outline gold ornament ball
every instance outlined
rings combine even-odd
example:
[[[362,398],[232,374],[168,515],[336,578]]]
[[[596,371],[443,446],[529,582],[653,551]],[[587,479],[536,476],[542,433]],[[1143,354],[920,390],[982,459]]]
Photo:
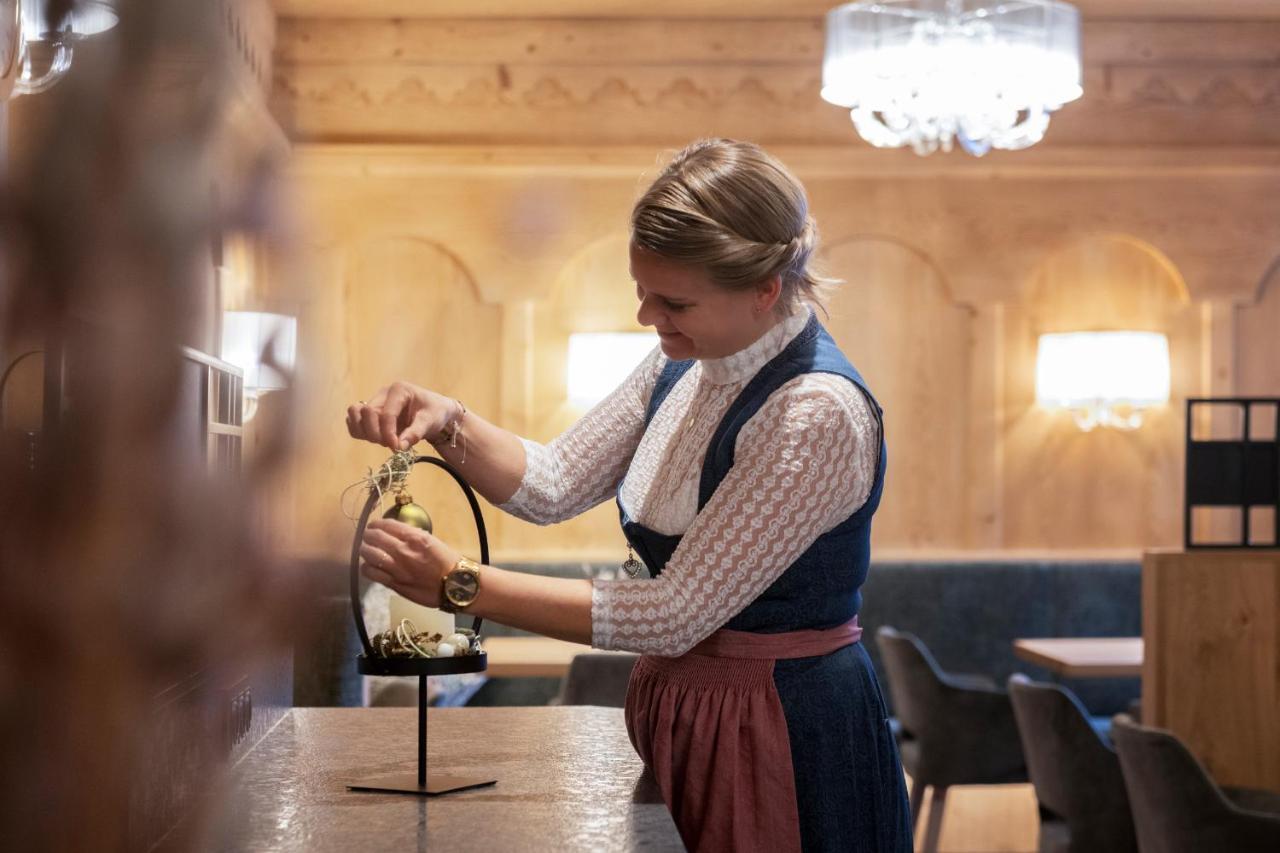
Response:
[[[413,502],[412,497],[403,493],[396,498],[396,504],[383,514],[383,518],[396,520],[423,530],[430,533],[434,530],[431,518],[427,511],[421,506]]]

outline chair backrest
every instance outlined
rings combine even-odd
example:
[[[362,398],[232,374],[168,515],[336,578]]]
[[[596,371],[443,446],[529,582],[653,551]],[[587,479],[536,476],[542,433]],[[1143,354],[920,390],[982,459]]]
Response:
[[[929,725],[931,710],[939,705],[938,698],[943,688],[943,672],[925,646],[916,636],[907,632],[900,632],[888,625],[877,629],[876,638],[888,678],[888,688],[892,696],[893,705],[904,732],[917,735],[923,733]]]
[[[1017,673],[1009,678],[1008,688],[1028,769],[1039,802],[1066,822],[1071,835],[1070,850],[1137,851],[1137,841],[1118,755],[1091,727],[1086,710],[1075,695],[1059,685],[1034,682]]]
[[[888,679],[888,690],[893,698],[893,706],[903,730],[910,734],[920,734],[929,723],[929,711],[942,686],[942,671],[920,639],[913,634],[884,625],[876,634],[876,640]]]
[[[1139,725],[1122,713],[1113,719],[1112,736],[1119,754],[1141,850],[1165,853],[1188,853],[1213,850],[1247,851],[1280,850],[1280,818],[1271,818],[1238,809],[1229,801],[1197,759],[1176,736],[1169,732]]]
[[[628,683],[638,655],[607,653],[580,653],[572,659],[569,670],[564,680],[558,700],[559,705],[592,705],[612,707],[624,707]]]

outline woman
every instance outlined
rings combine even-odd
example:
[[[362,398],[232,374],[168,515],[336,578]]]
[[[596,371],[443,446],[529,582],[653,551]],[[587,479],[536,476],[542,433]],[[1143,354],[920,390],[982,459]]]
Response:
[[[370,523],[361,550],[367,576],[424,605],[463,607],[470,613],[552,637],[642,653],[629,685],[625,714],[633,744],[653,773],[688,848],[696,850],[910,851],[910,821],[899,759],[856,619],[869,563],[870,521],[880,499],[885,466],[880,407],[809,308],[823,282],[807,269],[818,237],[802,185],[777,161],[753,144],[707,139],[681,150],[633,208],[630,260],[642,324],[655,327],[662,343],[614,393],[548,446],[518,438],[443,396],[399,382],[347,410],[350,435],[402,450],[425,438],[450,462],[462,462],[471,486],[506,512],[543,525],[564,520],[615,496],[626,540],[649,568],[652,579],[593,581],[542,577],[473,564],[441,540],[407,525],[381,520]]]

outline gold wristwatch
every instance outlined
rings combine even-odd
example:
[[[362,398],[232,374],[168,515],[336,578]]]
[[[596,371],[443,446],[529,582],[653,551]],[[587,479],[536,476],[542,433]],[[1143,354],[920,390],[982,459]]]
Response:
[[[480,564],[466,557],[461,557],[455,565],[442,576],[442,592],[440,609],[449,613],[455,613],[468,607],[473,603],[478,595],[480,586]]]

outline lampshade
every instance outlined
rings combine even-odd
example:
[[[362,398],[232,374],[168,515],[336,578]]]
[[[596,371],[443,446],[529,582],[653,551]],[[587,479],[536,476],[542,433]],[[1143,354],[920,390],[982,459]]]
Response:
[[[222,358],[244,370],[244,386],[246,393],[259,393],[286,388],[286,378],[279,370],[291,372],[295,364],[296,352],[296,318],[284,315],[258,312],[223,312]],[[264,363],[268,347],[272,361],[279,369]]]
[[[67,20],[51,21],[48,16],[48,0],[22,0],[24,38],[28,41],[53,41],[69,28],[73,37],[90,37],[110,30],[118,24],[118,16],[112,4],[101,0],[79,0]]]
[[[567,373],[568,396],[571,403],[585,407],[593,406],[619,386],[655,347],[659,340],[657,334],[645,332],[628,333],[573,333],[569,338]]]
[[[1113,416],[1117,407],[1137,410],[1167,403],[1170,392],[1170,362],[1167,336],[1158,333],[1134,331],[1048,333],[1039,337],[1036,371],[1036,401],[1046,407],[1085,411],[1092,414],[1082,420],[1081,425],[1138,425],[1121,423]]]
[[[1040,141],[1049,125],[1049,113],[1082,96],[1079,13],[1073,5],[1057,0],[862,0],[837,7],[828,12],[821,98],[849,109],[857,132],[875,147],[911,146],[919,155],[952,148],[953,139],[972,154],[980,156],[992,148],[1017,150]]]

